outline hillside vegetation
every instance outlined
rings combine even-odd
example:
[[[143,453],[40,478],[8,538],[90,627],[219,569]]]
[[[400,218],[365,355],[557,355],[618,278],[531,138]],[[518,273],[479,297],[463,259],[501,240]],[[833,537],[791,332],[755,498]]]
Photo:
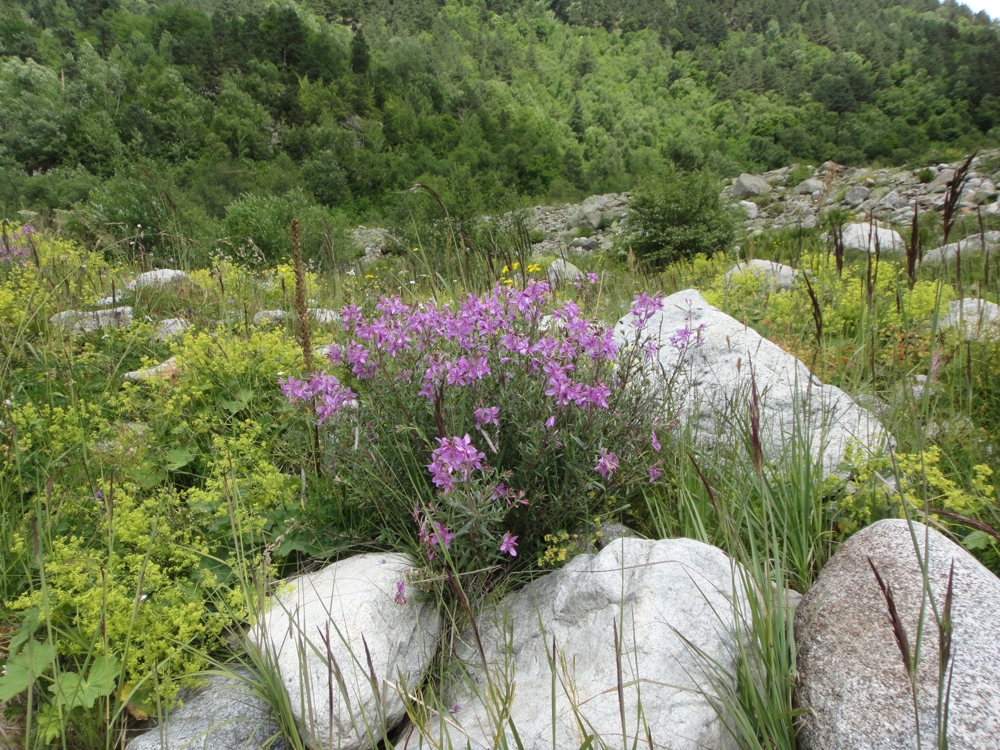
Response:
[[[984,15],[932,0],[858,2],[854,0],[708,0],[583,2],[318,0],[276,3],[253,0],[189,0],[171,3],[137,0],[0,1],[0,213],[36,212],[35,225],[54,218],[90,245],[133,242],[152,253],[205,260],[223,237],[234,247],[252,242],[267,255],[288,249],[282,233],[294,212],[302,221],[306,250],[316,256],[340,229],[360,221],[405,226],[417,212],[438,211],[427,196],[403,192],[417,182],[432,186],[456,219],[534,201],[554,203],[592,193],[624,190],[668,167],[727,175],[828,158],[846,164],[938,161],[998,140],[1000,124],[1000,78],[982,72],[1000,69],[1000,28]]]

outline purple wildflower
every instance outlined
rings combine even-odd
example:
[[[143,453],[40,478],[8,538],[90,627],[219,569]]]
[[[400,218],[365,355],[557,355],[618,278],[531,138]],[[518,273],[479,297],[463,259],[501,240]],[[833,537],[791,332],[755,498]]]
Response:
[[[516,549],[518,536],[514,535],[512,536],[508,530],[504,535],[499,550],[503,553],[509,554],[512,557],[516,557],[517,553]]]
[[[436,521],[431,522],[434,530],[430,535],[430,539],[431,543],[441,546],[448,550],[455,535],[448,527]]]
[[[661,447],[656,434],[654,430],[651,434],[651,444],[653,448],[656,452],[660,452]]]
[[[394,597],[394,602],[398,605],[404,605],[407,603],[407,599],[405,595],[405,581],[401,578],[396,585],[396,593]]]
[[[471,439],[467,433],[464,437],[438,438],[439,447],[432,452],[432,463],[427,466],[432,475],[432,480],[435,485],[442,488],[443,493],[453,491],[456,478],[464,482],[470,481],[472,469],[482,469],[482,461],[485,457],[484,453],[478,451],[471,443]]]
[[[635,319],[635,326],[636,330],[641,330],[653,315],[657,312],[663,310],[663,298],[658,294],[651,298],[644,292],[639,295],[634,295],[634,301],[631,310],[631,314]]]
[[[663,472],[658,468],[654,466],[650,466],[648,470],[649,474],[649,482],[652,483],[657,479],[661,477]]]
[[[614,453],[606,451],[602,446],[601,451],[601,455],[594,470],[601,474],[602,478],[606,478],[616,470],[619,466],[618,461]]]
[[[474,410],[474,414],[476,421],[476,430],[481,429],[482,425],[491,424],[498,425],[498,421],[499,407],[486,407]]]

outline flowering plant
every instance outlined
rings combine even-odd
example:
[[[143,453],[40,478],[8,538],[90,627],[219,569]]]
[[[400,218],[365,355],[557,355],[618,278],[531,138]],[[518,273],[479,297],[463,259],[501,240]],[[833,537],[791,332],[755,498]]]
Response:
[[[491,292],[444,304],[404,301],[397,297],[380,299],[369,314],[351,305],[340,310],[346,337],[328,346],[330,372],[313,373],[307,380],[285,379],[280,387],[292,402],[307,404],[322,433],[328,469],[345,482],[360,502],[374,505],[382,518],[387,542],[411,548],[431,569],[452,565],[464,574],[478,571],[488,579],[525,560],[531,561],[544,546],[544,533],[577,525],[589,518],[627,507],[629,499],[661,474],[649,459],[659,448],[653,429],[662,409],[641,360],[645,353],[635,347],[620,347],[609,328],[587,317],[573,298],[557,301],[546,283],[532,280],[522,290],[498,284]],[[644,294],[637,298],[632,314],[646,320],[663,303]]]

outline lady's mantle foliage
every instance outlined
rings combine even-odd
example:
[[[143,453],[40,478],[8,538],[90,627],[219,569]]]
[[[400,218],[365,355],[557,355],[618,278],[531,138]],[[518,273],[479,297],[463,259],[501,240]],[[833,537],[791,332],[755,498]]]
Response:
[[[641,364],[642,350],[631,345],[620,350],[610,329],[586,316],[574,299],[556,302],[547,283],[531,280],[522,290],[500,285],[484,295],[469,295],[457,303],[405,302],[397,297],[380,299],[371,314],[351,305],[340,310],[346,337],[329,348],[329,361],[335,373],[313,373],[307,380],[285,379],[280,386],[290,401],[312,405],[330,446],[333,466],[360,492],[365,483],[387,518],[413,517],[409,533],[426,559],[462,558],[461,564],[489,565],[517,557],[518,540],[536,552],[545,533],[620,506],[640,483],[650,482],[651,435],[663,407]],[[637,296],[632,312],[641,326],[663,305],[660,297]]]

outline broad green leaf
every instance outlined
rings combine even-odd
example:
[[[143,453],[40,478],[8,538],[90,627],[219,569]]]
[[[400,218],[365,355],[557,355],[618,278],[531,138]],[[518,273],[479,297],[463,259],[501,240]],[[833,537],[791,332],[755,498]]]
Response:
[[[187,446],[182,446],[171,450],[167,453],[167,468],[171,471],[176,471],[190,463],[195,458],[196,453]]]
[[[85,681],[79,674],[72,672],[62,672],[49,689],[63,706],[70,710],[79,707],[87,709],[93,706],[97,699],[109,695],[115,689],[115,681],[121,668],[115,656],[98,656],[92,664],[88,675]]]
[[[0,700],[8,701],[28,688],[56,657],[57,651],[55,646],[48,644],[42,644],[30,639],[20,653],[9,658],[4,668],[4,672],[0,677]]]

